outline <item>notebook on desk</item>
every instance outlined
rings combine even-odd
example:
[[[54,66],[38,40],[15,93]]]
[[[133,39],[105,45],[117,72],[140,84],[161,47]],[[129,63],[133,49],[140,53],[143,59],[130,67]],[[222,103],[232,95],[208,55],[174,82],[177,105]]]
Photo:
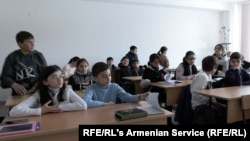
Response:
[[[164,82],[171,84],[176,83],[181,83],[183,81],[177,80],[172,80],[171,74],[166,74],[164,77],[165,82],[164,80]]]
[[[1,125],[0,128],[0,136],[11,135],[25,133],[32,132],[36,131],[40,129],[40,125],[39,122],[35,121],[30,121],[28,122],[15,124],[11,124]]]
[[[148,114],[147,112],[141,109],[135,108],[131,108],[133,109],[128,109],[120,110],[115,112],[115,117],[122,121],[127,120],[138,118],[146,117]]]
[[[164,111],[162,107],[161,109],[158,99],[159,93],[151,92],[150,93],[146,98],[146,102],[150,105],[143,105],[142,103],[142,106],[139,106],[136,108],[141,109],[147,112],[149,115],[154,114],[159,114],[164,113]],[[140,105],[140,102],[139,103]]]

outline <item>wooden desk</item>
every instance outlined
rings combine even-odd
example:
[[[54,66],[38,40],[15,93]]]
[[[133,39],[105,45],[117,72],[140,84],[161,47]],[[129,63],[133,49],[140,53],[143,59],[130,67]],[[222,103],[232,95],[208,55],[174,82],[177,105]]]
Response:
[[[40,116],[34,116],[18,118],[12,118],[8,117],[3,121],[7,121],[27,118],[30,121],[39,121],[41,125],[41,130],[35,132],[9,136],[4,136],[0,137],[1,141],[13,140],[20,141],[78,141],[78,125],[99,125],[103,124],[107,125],[128,124],[145,125],[154,124],[152,125],[163,124],[167,125],[167,117],[170,117],[174,115],[174,113],[164,110],[166,111],[162,114],[149,115],[146,117],[135,119],[124,121],[118,121],[114,115],[115,111],[125,109],[134,108],[139,105],[136,103],[125,103],[121,104],[117,104],[100,107],[94,108],[90,108],[85,111],[66,112],[58,113],[47,114]]]
[[[13,107],[18,104],[27,99],[30,95],[31,94],[25,94],[27,95],[22,95],[18,96],[20,95],[16,96],[9,96],[5,103],[6,108],[7,107],[11,107],[9,108]],[[79,90],[80,91],[74,91],[81,97],[85,96],[84,95],[83,91]]]
[[[165,88],[167,95],[166,100],[167,98],[166,102],[167,106],[172,106],[176,104],[177,104],[180,94],[185,86],[187,86],[187,85],[191,84],[192,80],[180,80],[182,81],[181,83],[177,83],[171,84],[164,82],[153,82],[149,85],[156,87]]]
[[[250,95],[250,86],[236,86],[232,87],[226,87],[213,89],[207,90],[199,90],[195,91],[196,93],[212,97],[216,97],[215,98],[227,100],[227,123],[231,123],[244,120],[243,119],[242,115],[241,100],[241,96],[246,95]],[[250,119],[250,112],[247,112],[246,114],[248,119]]]
[[[31,94],[24,94],[26,95],[22,95],[18,96],[20,95],[14,96],[12,96],[12,95],[8,97],[8,98],[5,103],[5,106],[8,107],[13,107],[18,104],[27,99],[30,95]]]
[[[142,76],[129,76],[127,77],[123,77],[121,78],[128,80],[136,82],[135,83],[135,93],[138,94],[143,93],[143,90],[141,86],[140,85],[140,81],[141,83]]]

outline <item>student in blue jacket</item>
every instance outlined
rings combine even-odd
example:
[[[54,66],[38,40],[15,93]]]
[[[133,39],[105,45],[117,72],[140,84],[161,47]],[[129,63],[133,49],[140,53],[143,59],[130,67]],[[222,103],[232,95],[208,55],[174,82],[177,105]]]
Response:
[[[143,100],[147,97],[149,93],[147,92],[142,94],[134,95],[128,93],[116,83],[110,83],[111,81],[111,73],[109,68],[107,64],[103,62],[97,62],[97,63],[93,65],[92,70],[93,79],[96,83],[93,84],[87,87],[85,94],[83,98],[86,102],[88,107],[95,107],[108,105],[117,103],[118,99],[122,102],[138,102]]]
[[[250,85],[250,75],[246,70],[242,68],[243,56],[238,52],[233,52],[230,57],[230,69],[226,71],[225,78],[227,87],[228,86],[235,86],[246,85]]]

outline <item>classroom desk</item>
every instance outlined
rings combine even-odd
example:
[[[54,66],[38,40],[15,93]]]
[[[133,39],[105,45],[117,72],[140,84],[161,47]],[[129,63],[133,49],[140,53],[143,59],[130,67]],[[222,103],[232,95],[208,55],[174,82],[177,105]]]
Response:
[[[135,93],[138,94],[143,93],[143,90],[141,86],[140,85],[140,81],[141,83],[142,76],[129,76],[125,77],[121,77],[124,79],[129,80],[135,82]]]
[[[132,125],[167,125],[167,117],[171,117],[175,114],[166,110],[163,114],[148,115],[147,117],[140,118],[123,121],[118,121],[114,115],[115,111],[124,109],[135,108],[139,103],[124,103],[122,104],[118,104],[103,106],[104,107],[89,108],[84,111],[63,112],[59,113],[45,114],[41,116],[35,116],[25,117],[13,118],[7,117],[3,120],[6,121],[21,119],[27,119],[30,121],[39,121],[41,126],[41,130],[35,132],[9,136],[4,136],[0,137],[1,141],[13,140],[20,141],[78,141],[78,125],[117,125],[121,124]],[[144,100],[143,103],[147,104]]]
[[[242,115],[241,100],[241,96],[246,95],[250,95],[250,86],[236,86],[232,87],[226,87],[213,89],[207,90],[199,90],[195,91],[196,93],[208,96],[213,97],[220,99],[223,99],[227,101],[227,123],[231,123],[244,120],[243,119]],[[250,112],[247,112],[246,114],[248,119],[250,119]]]
[[[12,108],[10,107],[13,107],[19,103],[20,103],[25,100],[31,95],[29,94],[24,94],[26,95],[22,95],[18,96],[20,95],[12,96],[12,95],[8,97],[8,99],[6,101],[4,106]]]
[[[184,87],[190,84],[191,84],[192,80],[180,80],[183,82],[179,83],[170,84],[162,81],[163,82],[153,82],[149,85],[156,87],[165,88],[167,96],[166,97],[167,101],[166,99],[167,106],[172,106],[176,104],[177,104],[179,97],[179,96],[181,93]]]
[[[12,96],[12,95],[8,97],[8,98],[5,103],[6,108],[7,107],[11,107],[9,108],[13,107],[18,104],[27,99],[30,95],[31,94],[26,94],[24,95]],[[83,97],[84,94],[83,91],[79,91],[81,90],[77,91],[74,91],[81,97]]]

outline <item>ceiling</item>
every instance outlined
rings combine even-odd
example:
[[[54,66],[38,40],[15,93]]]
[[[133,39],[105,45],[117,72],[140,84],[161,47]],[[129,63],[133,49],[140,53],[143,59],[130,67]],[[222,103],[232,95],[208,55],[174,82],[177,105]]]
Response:
[[[250,0],[209,0],[207,1],[212,1],[226,3],[241,3],[250,2]]]

